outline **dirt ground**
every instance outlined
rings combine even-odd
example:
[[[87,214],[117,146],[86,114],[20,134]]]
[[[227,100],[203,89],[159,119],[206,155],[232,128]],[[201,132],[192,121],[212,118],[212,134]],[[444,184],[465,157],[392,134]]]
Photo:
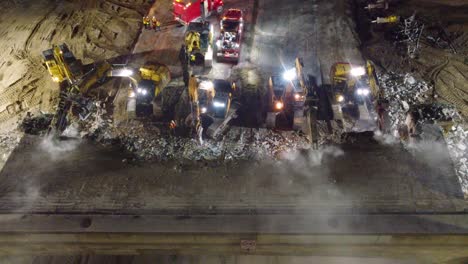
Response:
[[[406,53],[396,43],[389,32],[395,30],[397,26],[385,25],[378,25],[368,26],[371,17],[363,15],[358,16],[360,33],[364,54],[382,67],[382,70],[400,73],[409,73],[434,85],[433,101],[447,102],[455,106],[466,120],[468,116],[468,60],[468,19],[466,15],[468,8],[466,1],[438,1],[413,0],[395,3],[385,14],[398,14],[402,19],[407,18],[415,12],[417,21],[425,25],[420,40],[420,47],[416,58],[410,59]],[[370,14],[375,18],[378,13]],[[435,42],[431,40],[441,38]],[[363,14],[362,9],[358,14]]]
[[[28,112],[37,113],[41,111],[46,112],[52,112],[57,103],[58,85],[53,83],[42,63],[42,51],[51,48],[52,44],[67,43],[77,58],[85,63],[112,58],[128,53],[133,45],[138,32],[141,15],[150,5],[142,0],[132,1],[131,5],[126,1],[62,1],[40,0],[38,1],[1,1],[0,6],[2,13],[0,17],[0,32],[2,36],[0,47],[4,51],[0,56],[0,132],[9,132],[15,129],[19,121]]]

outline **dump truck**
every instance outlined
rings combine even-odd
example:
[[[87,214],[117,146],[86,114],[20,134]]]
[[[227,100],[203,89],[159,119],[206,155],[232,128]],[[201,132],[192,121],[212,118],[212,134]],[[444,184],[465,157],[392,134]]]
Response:
[[[243,27],[243,14],[241,10],[237,9],[229,9],[224,13],[220,22],[220,35],[216,42],[216,57],[218,61],[232,61],[237,63],[239,61],[242,41]]]
[[[81,61],[77,60],[66,44],[54,45],[53,48],[42,52],[44,63],[53,81],[60,83],[60,98],[58,108],[55,116],[53,120],[51,128],[59,132],[63,131],[67,124],[67,116],[73,106],[85,107],[82,104],[86,98],[91,97],[89,93],[93,88],[100,85],[109,78],[117,77],[122,78],[128,78],[131,82],[131,89],[129,92],[128,105],[133,105],[135,109],[139,107],[148,108],[153,100],[170,80],[169,70],[165,66],[159,65],[148,65],[138,68],[133,68],[126,65],[111,64],[106,61],[94,63],[91,65],[82,65]]]
[[[213,14],[222,14],[224,4],[222,0],[173,0],[173,11],[174,19],[183,25],[187,25],[192,22],[199,20],[204,21],[206,17],[207,17]]]

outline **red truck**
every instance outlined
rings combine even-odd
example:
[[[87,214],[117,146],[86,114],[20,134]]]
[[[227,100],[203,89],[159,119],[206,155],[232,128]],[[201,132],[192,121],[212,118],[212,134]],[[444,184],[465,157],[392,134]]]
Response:
[[[216,43],[216,58],[219,60],[223,60],[232,61],[237,63],[239,61],[241,46],[243,30],[243,12],[238,9],[228,9],[224,14],[220,23],[220,35]]]
[[[201,18],[203,13],[205,17],[207,17],[213,14],[221,14],[223,10],[223,0],[173,0],[173,9],[174,19],[182,24],[187,25],[191,22]]]

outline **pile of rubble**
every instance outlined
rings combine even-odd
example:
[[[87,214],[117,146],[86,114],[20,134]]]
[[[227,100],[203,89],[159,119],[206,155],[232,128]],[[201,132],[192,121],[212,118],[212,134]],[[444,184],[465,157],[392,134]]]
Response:
[[[110,144],[119,146],[123,149],[135,155],[138,160],[151,161],[163,161],[176,160],[199,161],[203,160],[218,161],[255,160],[277,158],[286,153],[309,147],[308,139],[304,134],[291,131],[275,131],[267,129],[259,129],[236,127],[231,127],[220,140],[204,139],[202,144],[194,137],[183,137],[170,135],[168,129],[162,129],[156,124],[140,120],[133,120],[117,125],[113,124],[112,120],[100,103],[94,109],[86,120],[78,120],[69,126],[64,133],[67,136],[87,138],[103,144]]]
[[[34,116],[29,113],[28,113],[26,117],[25,117],[20,125],[20,130],[28,134],[37,135],[43,135],[48,129],[52,121],[53,117],[53,115],[49,114],[42,114]]]
[[[424,111],[429,113],[426,117],[423,112],[419,121],[420,123],[433,124],[437,125],[443,134],[450,155],[464,192],[468,194],[468,127],[466,123],[455,108],[449,105],[434,103],[431,95],[432,87],[425,82],[417,80],[413,77],[409,75],[405,75],[391,73],[379,75],[380,85],[389,101],[389,107],[388,111],[392,127],[392,131],[398,131],[398,128],[405,125],[408,111],[412,110],[414,106],[427,104],[430,109]],[[448,127],[445,122],[449,123]]]
[[[380,86],[389,102],[388,114],[391,121],[392,127],[391,126],[392,131],[397,131],[400,126],[404,125],[407,113],[412,105],[422,104],[428,102],[431,97],[432,87],[426,83],[421,81],[417,81],[414,77],[408,74],[404,75],[394,73],[380,74],[378,78],[380,82]]]
[[[147,128],[143,129],[119,129],[118,136],[112,140],[118,139],[121,146],[141,160],[152,160],[165,161],[169,160],[208,161],[218,161],[255,160],[278,158],[284,153],[291,152],[297,149],[304,148],[308,146],[306,137],[298,133],[292,132],[277,132],[265,129],[259,129],[241,128],[237,127],[232,129],[219,141],[207,139],[200,143],[195,138],[176,137],[159,133],[155,129],[152,131]]]

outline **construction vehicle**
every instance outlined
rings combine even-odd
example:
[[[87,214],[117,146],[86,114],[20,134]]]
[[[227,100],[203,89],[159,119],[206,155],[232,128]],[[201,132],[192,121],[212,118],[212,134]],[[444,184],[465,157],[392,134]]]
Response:
[[[378,82],[373,64],[368,60],[365,66],[359,66],[353,65],[347,62],[340,62],[336,63],[331,67],[330,76],[331,83],[330,92],[330,100],[332,104],[335,119],[340,120],[347,118],[354,120],[368,121],[374,123],[375,118],[374,103],[378,104],[380,102],[381,92],[378,86]]]
[[[205,77],[196,77],[195,75],[191,75],[187,89],[190,108],[189,114],[187,117],[183,116],[175,117],[179,121],[181,117],[185,119],[184,123],[193,132],[190,134],[196,134],[199,141],[203,141],[203,136],[208,136],[212,138],[216,138],[223,133],[232,119],[236,117],[237,107],[232,107],[233,91],[233,86],[229,81],[218,79],[212,80]],[[184,112],[188,111],[180,111]]]
[[[267,127],[272,128],[278,127],[282,122],[283,126],[285,123],[292,124],[292,128],[296,130],[304,130],[304,109],[306,97],[311,94],[311,87],[303,72],[303,62],[301,58],[297,58],[295,61],[295,68],[284,71],[282,76],[277,74],[270,77],[268,84],[268,109],[266,123]]]
[[[191,22],[188,27],[185,34],[185,44],[181,47],[185,51],[187,62],[189,69],[193,71],[195,67],[201,67],[203,69],[212,67],[213,53],[213,27],[207,22]]]
[[[199,94],[201,109],[201,114],[209,115],[215,118],[225,118],[228,113],[230,109],[232,97],[232,84],[228,81],[219,79],[211,80],[205,79],[199,83]]]
[[[152,100],[158,95],[163,87],[168,83],[170,78],[169,71],[166,67],[158,65],[146,65],[138,69],[131,68],[124,65],[110,64],[106,61],[92,64],[91,67],[83,66],[79,60],[78,61],[65,43],[61,45],[54,45],[52,49],[47,50],[43,52],[43,56],[44,62],[53,81],[60,83],[60,99],[57,111],[52,123],[50,127],[59,132],[63,131],[67,124],[67,117],[73,106],[84,107],[82,102],[86,102],[85,98],[90,98],[89,92],[92,88],[98,86],[108,79],[113,77],[128,78],[131,82],[131,91],[129,91],[128,105],[133,105],[135,109],[129,111],[137,111],[139,106],[145,108],[151,105]]]
[[[207,17],[213,14],[221,14],[223,10],[223,0],[173,0],[173,11],[174,19],[184,25],[187,25],[192,22],[199,20],[204,21],[206,17]]]
[[[220,27],[221,31],[220,35],[216,43],[216,57],[219,61],[220,59],[237,62],[239,61],[241,48],[243,28],[243,14],[241,10],[237,9],[228,9],[224,14],[220,23]]]
[[[390,16],[384,17],[377,17],[376,19],[372,21],[372,23],[381,24],[394,23],[398,23],[400,21],[400,17],[399,16],[391,15]]]

